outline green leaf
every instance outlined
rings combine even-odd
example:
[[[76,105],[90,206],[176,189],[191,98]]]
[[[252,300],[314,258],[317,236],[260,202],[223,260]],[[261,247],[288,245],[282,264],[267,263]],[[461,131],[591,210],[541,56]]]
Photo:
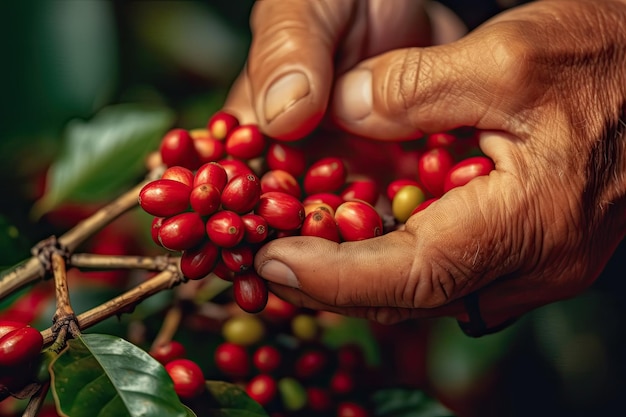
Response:
[[[102,334],[87,334],[68,341],[68,346],[51,365],[52,391],[59,409],[64,415],[74,417],[133,417],[137,416],[150,417],[182,417],[194,415],[180,401],[173,388],[173,382],[161,364],[155,360],[145,351],[121,338]]]
[[[209,415],[212,417],[268,417],[267,413],[261,405],[249,397],[242,388],[234,384],[222,381],[215,381],[211,380],[206,382],[206,386],[211,398],[211,403],[205,415]]]
[[[454,417],[453,413],[440,403],[420,390],[397,388],[391,388],[378,391],[371,397],[374,404],[374,415],[380,417]]]
[[[145,158],[152,151],[156,150],[163,135],[173,122],[174,116],[170,110],[161,107],[132,104],[120,104],[104,108],[89,121],[75,120],[68,124],[63,148],[58,158],[49,169],[47,180],[48,186],[44,196],[34,205],[33,215],[38,217],[62,203],[69,200],[82,201],[101,201],[110,197],[139,176],[145,169]]]

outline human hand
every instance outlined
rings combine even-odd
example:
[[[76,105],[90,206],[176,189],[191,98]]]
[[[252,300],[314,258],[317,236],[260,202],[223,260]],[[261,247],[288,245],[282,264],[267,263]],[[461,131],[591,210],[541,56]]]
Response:
[[[262,86],[251,88],[245,98],[235,90],[228,103],[233,109],[244,108],[248,98],[258,113],[272,110],[257,99],[267,87],[266,74],[302,70],[311,80],[301,101],[282,108],[281,115],[261,124],[270,135],[291,139],[310,131],[324,115],[329,115],[339,126],[350,132],[375,139],[415,137],[417,131],[436,132],[471,125],[484,132],[480,139],[481,150],[495,162],[495,171],[449,192],[425,210],[411,217],[403,230],[359,242],[336,243],[309,237],[291,237],[272,241],[257,253],[255,267],[271,284],[271,291],[299,305],[390,323],[407,319],[451,315],[464,322],[470,321],[465,300],[479,300],[480,314],[472,304],[470,334],[481,335],[539,306],[580,293],[594,281],[626,233],[626,142],[624,124],[626,96],[626,4],[614,1],[553,1],[535,2],[501,14],[458,41],[434,47],[391,50],[360,62],[335,79],[331,64],[334,45],[349,45],[334,38],[306,36],[289,38],[284,33],[291,25],[263,32],[263,19],[257,18],[268,1],[258,4],[254,43],[246,83]],[[257,54],[265,43],[277,42],[275,37],[290,44],[291,55],[272,58],[270,51]],[[328,54],[324,62],[308,59],[318,48]],[[321,25],[328,28],[342,19],[338,17]],[[346,62],[357,63],[360,54],[354,54]],[[277,20],[269,20],[268,27],[280,27]],[[269,61],[269,68],[262,70],[263,61]],[[351,52],[339,47],[338,54]]]

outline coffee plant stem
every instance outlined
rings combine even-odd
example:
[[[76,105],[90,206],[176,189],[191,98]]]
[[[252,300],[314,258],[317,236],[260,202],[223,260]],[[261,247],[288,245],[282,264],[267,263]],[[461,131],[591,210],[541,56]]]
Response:
[[[161,291],[170,289],[183,282],[184,278],[181,273],[178,267],[170,266],[165,270],[141,284],[113,299],[78,315],[76,319],[78,326],[82,329],[88,328],[112,316],[131,311],[134,306],[140,302]],[[41,332],[44,339],[44,346],[54,341],[53,328],[48,328]]]
[[[94,254],[87,254],[81,253],[79,254],[74,254],[70,256],[69,264],[72,266],[82,270],[97,270],[120,269],[136,269],[154,271],[163,271],[170,265],[177,265],[181,258],[169,255],[153,256],[106,255]]]
[[[45,400],[51,383],[47,382],[42,384],[38,390],[34,395],[30,397],[29,401],[23,413],[22,417],[33,417],[37,416]]]
[[[183,310],[179,302],[175,302],[168,310],[165,316],[159,331],[152,344],[152,348],[155,348],[163,344],[170,342],[176,333],[183,318]]]
[[[53,322],[55,323],[64,321],[67,319],[72,320],[75,316],[74,311],[71,306],[67,281],[66,265],[64,257],[58,253],[53,253],[51,257],[55,286],[56,306],[56,311],[53,317]]]

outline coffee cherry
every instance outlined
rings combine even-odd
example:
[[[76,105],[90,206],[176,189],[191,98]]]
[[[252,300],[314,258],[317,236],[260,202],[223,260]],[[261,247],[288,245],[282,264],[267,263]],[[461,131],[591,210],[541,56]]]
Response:
[[[244,244],[240,244],[231,248],[222,248],[221,253],[221,258],[225,266],[236,273],[243,272],[249,269],[253,266],[255,252],[251,246]]]
[[[233,316],[226,320],[222,326],[222,335],[226,341],[243,346],[250,346],[259,343],[265,335],[265,325],[256,315],[244,314]]]
[[[304,206],[298,199],[289,194],[275,191],[261,194],[255,213],[265,218],[270,227],[281,230],[294,230],[299,229],[304,219]]]
[[[246,385],[245,389],[248,396],[264,407],[269,405],[277,396],[278,390],[278,386],[275,379],[271,376],[266,374],[258,374],[251,379]]]
[[[15,366],[26,363],[34,359],[40,352],[43,346],[43,338],[38,330],[29,326],[25,326],[17,329],[10,330],[0,338],[0,367],[4,367]]]
[[[233,291],[235,300],[238,306],[243,310],[252,314],[262,311],[266,306],[268,298],[268,291],[267,282],[253,270],[248,270],[248,271],[235,275],[233,279]]]
[[[192,210],[199,214],[201,216],[207,216],[213,214],[220,208],[221,202],[221,195],[218,188],[210,184],[200,184],[192,189],[189,200]]]
[[[398,191],[405,186],[409,185],[421,188],[420,184],[416,180],[405,178],[402,178],[391,181],[386,188],[386,194],[390,202],[394,200],[393,199]]]
[[[334,213],[339,206],[345,201],[342,197],[336,194],[330,193],[317,193],[308,196],[304,198],[302,202],[305,206],[312,204],[326,204],[332,208]]]
[[[174,383],[174,389],[178,396],[184,399],[191,399],[200,395],[205,389],[205,380],[202,370],[198,364],[188,359],[175,359],[166,364],[165,368]]]
[[[339,190],[345,183],[347,172],[344,162],[341,158],[333,157],[327,157],[319,160],[311,165],[304,174],[303,186],[307,195],[326,192],[333,192]]]
[[[251,370],[250,358],[244,346],[229,342],[223,342],[217,346],[214,356],[214,361],[216,366],[221,372],[230,377],[237,378],[242,378],[248,375]]]
[[[241,218],[244,224],[245,231],[244,240],[248,243],[253,244],[260,243],[266,240],[269,231],[269,227],[266,220],[261,216],[257,214],[252,213],[248,213],[241,216]]]
[[[158,233],[158,239],[163,247],[172,251],[182,251],[193,248],[202,242],[205,236],[205,225],[203,219],[196,212],[184,212],[168,218],[163,221]]]
[[[433,203],[439,199],[437,198],[431,198],[426,200],[421,203],[412,211],[411,216],[425,209]]]
[[[290,377],[283,377],[278,382],[278,388],[283,406],[287,411],[294,412],[301,410],[306,406],[307,400],[307,394],[304,387],[296,378]]]
[[[337,406],[336,417],[369,417],[370,415],[366,408],[359,404],[354,402],[348,401],[341,401]]]
[[[277,169],[278,170],[268,170],[261,178],[261,190],[263,193],[273,191],[280,191],[291,195],[299,199],[302,193],[301,188],[295,177],[286,171]]]
[[[304,173],[306,169],[306,158],[304,152],[300,149],[283,143],[273,142],[269,146],[265,156],[267,165],[270,170],[282,170],[288,172],[294,177],[298,177]]]
[[[138,198],[139,203],[143,210],[154,216],[161,217],[168,217],[185,211],[189,206],[189,197],[191,193],[191,187],[181,182],[169,179],[157,179],[146,184],[140,191]]]
[[[445,179],[443,188],[445,193],[453,188],[465,185],[471,180],[479,176],[488,175],[495,167],[493,162],[490,158],[483,156],[477,156],[473,157],[467,158],[455,164],[447,173]]]
[[[296,359],[294,366],[294,375],[300,380],[305,380],[313,378],[322,374],[329,363],[328,355],[320,349],[313,349],[302,352]]]
[[[193,170],[197,169],[199,162],[198,156],[195,149],[192,138],[187,130],[178,128],[174,128],[166,133],[161,140],[159,148],[159,152],[163,163],[168,167],[175,166],[181,166]]]
[[[270,292],[268,295],[268,299],[267,304],[262,313],[263,318],[269,322],[282,323],[288,322],[294,318],[298,312],[298,308],[293,304],[282,299]]]
[[[362,369],[366,366],[365,354],[361,346],[355,343],[347,343],[337,348],[336,354],[339,367],[349,372],[353,372]]]
[[[339,396],[344,396],[354,391],[355,389],[355,383],[354,379],[350,373],[343,369],[337,369],[331,377],[329,385],[331,391],[334,395]]]
[[[223,166],[216,162],[210,162],[205,164],[204,164],[196,171],[193,183],[194,188],[195,187],[202,184],[209,184],[214,186],[221,192],[224,188],[228,180],[227,172]]]
[[[316,319],[313,315],[304,313],[296,314],[291,321],[291,334],[298,339],[304,341],[314,341],[318,339],[321,333],[321,329]]]
[[[304,220],[299,233],[303,236],[314,236],[319,237],[339,243],[341,240],[338,227],[333,214],[328,210],[322,208],[318,208],[307,215]]]
[[[215,266],[213,270],[213,274],[214,274],[221,279],[231,282],[233,281],[235,274],[234,272],[227,267],[226,266],[221,259],[219,256]]]
[[[181,271],[186,278],[192,280],[202,279],[211,273],[214,269],[221,251],[212,241],[206,240],[198,246],[183,251],[180,260],[180,267]]]
[[[162,223],[165,218],[161,217],[154,217],[151,223],[151,237],[154,243],[159,246],[162,246],[158,238],[158,234],[160,229],[162,225]]]
[[[270,345],[262,345],[257,348],[254,352],[252,356],[252,360],[254,365],[259,372],[264,373],[271,373],[278,369],[281,364],[281,354],[279,350],[275,347]]]
[[[245,160],[249,160],[261,156],[266,147],[267,143],[266,137],[262,134],[257,125],[241,125],[232,129],[226,137],[225,142],[226,153],[235,158]]]
[[[401,223],[406,222],[411,215],[414,209],[425,200],[425,194],[421,188],[413,185],[407,185],[398,190],[392,201],[392,212],[396,220]]]
[[[199,159],[199,165],[217,161],[224,157],[226,153],[225,147],[223,142],[212,137],[208,130],[204,129],[196,129],[189,132],[193,139],[193,144]]]
[[[159,362],[164,365],[176,359],[184,358],[186,354],[186,350],[184,346],[180,342],[173,340],[153,347],[149,352],[150,355]]]
[[[250,174],[255,174],[251,167],[243,161],[236,159],[223,159],[217,162],[225,169],[228,179],[229,180],[239,175]]]
[[[326,413],[330,411],[332,407],[333,403],[331,395],[327,389],[321,387],[311,386],[306,387],[307,398],[308,408],[316,412],[322,413]]]
[[[12,320],[0,320],[0,338],[12,331],[20,329],[28,326],[28,323]]]
[[[206,232],[210,240],[218,246],[224,248],[234,247],[242,241],[245,231],[243,221],[237,213],[227,210],[221,210],[212,215],[206,222]]]
[[[341,236],[344,241],[355,241],[367,239],[380,236],[383,231],[382,219],[374,207],[362,201],[350,201],[342,204],[338,207],[335,213],[335,218]]]
[[[347,183],[341,192],[340,197],[345,201],[359,200],[364,201],[373,206],[377,203],[379,197],[378,186],[374,180],[370,179],[362,179],[358,180],[354,180]]]
[[[226,138],[229,133],[236,127],[239,126],[239,121],[237,117],[225,111],[221,110],[214,113],[210,118],[207,124],[207,128],[210,133],[212,137],[218,140],[222,140]]]
[[[244,214],[249,212],[255,207],[259,200],[261,193],[261,186],[259,178],[255,175],[250,173],[236,176],[228,181],[221,195],[221,201],[222,205],[225,209],[233,211],[240,214]]]
[[[187,185],[191,187],[193,186],[194,173],[187,168],[180,166],[170,166],[162,173],[161,179],[169,179],[180,182]]]
[[[436,197],[440,197],[444,192],[444,187],[446,174],[454,164],[454,160],[450,152],[444,148],[434,148],[424,153],[420,158],[418,162],[418,173],[420,181],[431,194]]]

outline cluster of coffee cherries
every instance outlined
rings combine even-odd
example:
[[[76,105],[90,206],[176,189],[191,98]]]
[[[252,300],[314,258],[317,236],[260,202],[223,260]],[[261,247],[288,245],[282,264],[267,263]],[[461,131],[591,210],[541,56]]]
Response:
[[[27,323],[9,320],[0,320],[0,400],[22,388],[28,383],[34,381],[38,370],[40,353],[43,346],[43,338],[38,330],[32,327]]]
[[[325,324],[319,313],[298,308],[270,294],[268,306],[259,314],[240,313],[229,317],[221,327],[217,345],[213,351],[209,374],[217,379],[238,385],[273,417],[306,416],[368,417],[371,395],[376,388],[376,367],[368,364],[363,347],[355,342],[345,342],[332,346],[323,341],[324,330],[333,325]],[[175,390],[181,398],[190,404],[202,398],[204,379],[200,366],[186,358],[186,350],[180,342],[173,340],[149,351],[151,355],[164,364],[174,383]]]

